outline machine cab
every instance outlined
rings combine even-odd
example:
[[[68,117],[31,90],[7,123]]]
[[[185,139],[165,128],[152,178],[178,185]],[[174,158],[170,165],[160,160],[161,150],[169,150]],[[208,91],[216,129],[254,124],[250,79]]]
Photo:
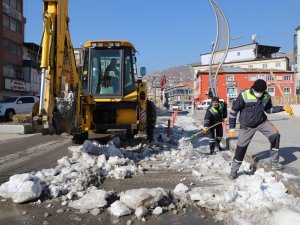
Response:
[[[122,41],[90,41],[85,44],[84,49],[82,76],[82,89],[84,94],[90,94],[95,98],[121,98],[135,91],[136,91],[135,78],[136,74],[135,49],[131,43]]]

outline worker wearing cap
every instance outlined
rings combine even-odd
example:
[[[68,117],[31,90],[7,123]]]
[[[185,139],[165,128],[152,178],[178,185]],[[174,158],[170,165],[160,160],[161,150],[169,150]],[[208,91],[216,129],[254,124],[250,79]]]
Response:
[[[204,119],[204,126],[203,131],[209,133],[210,154],[214,154],[215,152],[215,148],[218,150],[224,150],[220,147],[220,143],[223,136],[223,130],[222,123],[227,117],[227,107],[225,103],[221,102],[219,102],[219,98],[217,97],[211,97],[212,101],[209,107],[207,108],[206,113]],[[208,127],[215,125],[215,124],[219,123],[221,123],[220,124],[210,129]]]
[[[270,156],[271,168],[274,170],[282,170],[284,167],[279,162],[279,149],[280,135],[277,129],[267,118],[265,113],[276,113],[284,111],[291,115],[293,114],[291,107],[289,105],[283,106],[272,106],[271,95],[266,91],[267,87],[265,80],[259,79],[254,82],[252,87],[240,93],[229,114],[229,127],[230,129],[228,134],[231,138],[235,136],[235,131],[237,114],[240,112],[239,120],[240,124],[240,128],[237,146],[231,167],[231,172],[228,178],[233,179],[237,178],[237,173],[241,165],[248,146],[257,130],[267,137],[270,143]]]

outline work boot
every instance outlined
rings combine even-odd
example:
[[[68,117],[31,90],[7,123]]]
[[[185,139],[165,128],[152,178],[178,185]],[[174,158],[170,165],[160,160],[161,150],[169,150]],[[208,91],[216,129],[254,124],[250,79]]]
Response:
[[[218,140],[217,138],[216,143],[216,149],[217,153],[219,151],[224,151],[224,147],[223,149],[220,145],[221,140]]]
[[[216,154],[215,151],[215,143],[213,142],[214,143],[210,143],[210,154],[212,155]]]
[[[277,171],[285,169],[283,168],[285,167],[278,162],[275,162],[271,161],[271,170]]]
[[[236,172],[231,172],[228,177],[229,177],[230,180],[233,180],[237,178],[238,176]]]
[[[237,178],[238,177],[237,173],[242,163],[242,161],[238,161],[235,159],[233,159],[231,167],[231,171],[228,177],[229,177],[229,179],[233,180]]]

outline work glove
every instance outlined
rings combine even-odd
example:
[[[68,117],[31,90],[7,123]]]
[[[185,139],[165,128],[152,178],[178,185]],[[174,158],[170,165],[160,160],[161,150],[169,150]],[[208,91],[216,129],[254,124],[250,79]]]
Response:
[[[291,107],[289,105],[285,105],[283,108],[289,115],[293,115],[293,111]]]
[[[205,133],[209,130],[208,127],[204,127],[203,130],[204,134]]]
[[[230,129],[228,133],[228,135],[231,139],[232,138],[235,136],[235,129]]]

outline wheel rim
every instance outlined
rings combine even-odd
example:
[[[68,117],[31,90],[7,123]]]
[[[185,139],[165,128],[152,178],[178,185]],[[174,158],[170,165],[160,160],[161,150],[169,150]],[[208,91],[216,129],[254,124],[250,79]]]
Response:
[[[10,111],[8,115],[8,117],[11,121],[12,119],[14,114],[12,114],[14,113]]]

